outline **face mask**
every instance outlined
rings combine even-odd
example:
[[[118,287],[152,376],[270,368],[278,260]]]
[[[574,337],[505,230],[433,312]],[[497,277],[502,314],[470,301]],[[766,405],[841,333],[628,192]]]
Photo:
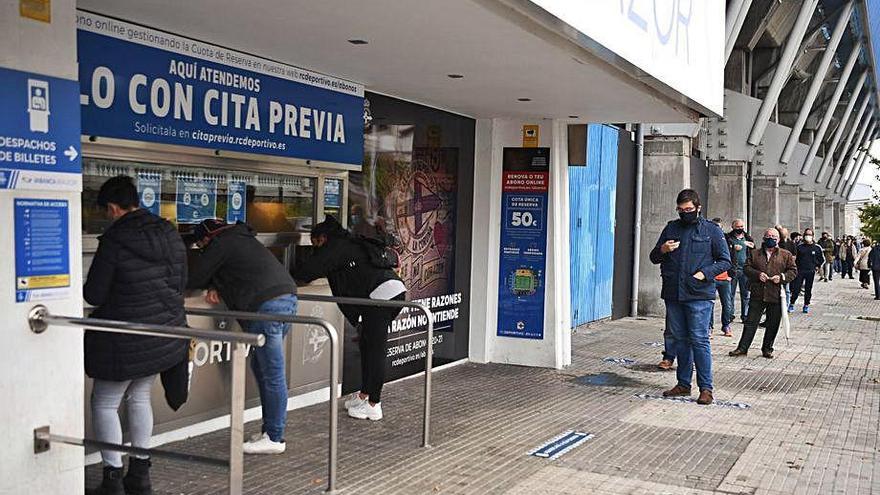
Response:
[[[357,225],[361,223],[361,216],[359,215],[352,215],[351,220],[352,225]]]
[[[698,212],[699,211],[695,210],[690,212],[679,212],[679,216],[682,222],[689,224],[696,223],[698,218]]]
[[[764,238],[763,243],[764,247],[768,248],[769,249],[773,249],[777,247],[778,241],[777,239],[771,238]]]
[[[809,235],[803,237],[804,242],[808,243],[812,243],[814,239],[813,236]]]
[[[732,230],[735,235],[741,235],[744,233],[744,229],[740,228],[737,228]]]

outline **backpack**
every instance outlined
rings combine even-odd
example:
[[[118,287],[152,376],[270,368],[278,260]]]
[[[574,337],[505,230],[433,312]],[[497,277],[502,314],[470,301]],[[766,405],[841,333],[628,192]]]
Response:
[[[355,235],[351,238],[366,252],[370,265],[376,268],[383,269],[397,269],[400,265],[398,255],[385,240],[361,235]]]

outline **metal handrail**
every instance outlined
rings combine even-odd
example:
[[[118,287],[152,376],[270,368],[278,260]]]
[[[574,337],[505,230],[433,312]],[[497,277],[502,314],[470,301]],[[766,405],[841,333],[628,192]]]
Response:
[[[187,315],[226,318],[249,321],[275,321],[296,324],[315,325],[323,328],[330,340],[331,350],[330,368],[329,429],[328,472],[328,484],[327,491],[331,493],[335,490],[337,474],[338,444],[338,426],[337,393],[339,378],[340,349],[338,333],[335,327],[329,322],[320,318],[305,316],[291,316],[275,314],[199,308],[185,308]],[[303,299],[300,295],[296,295],[299,299]]]
[[[230,424],[229,491],[230,495],[241,495],[243,490],[243,434],[245,371],[245,344],[261,347],[265,344],[265,336],[261,334],[252,334],[196,329],[179,326],[170,326],[89,318],[74,317],[51,314],[46,306],[38,305],[32,308],[28,316],[28,323],[32,332],[40,334],[46,331],[49,325],[53,323],[63,326],[81,327],[94,331],[142,335],[182,339],[209,339],[234,343],[232,362]],[[51,442],[81,445],[96,441],[50,434],[48,427],[34,429],[34,452],[38,453],[47,451]],[[141,449],[136,447],[98,442],[109,448],[122,452],[141,453],[150,452],[162,455],[167,453],[153,449]],[[205,458],[190,458],[189,460],[212,463],[217,460]]]
[[[430,447],[430,428],[432,381],[433,345],[434,323],[434,316],[432,311],[423,303],[411,301],[385,300],[377,300],[364,298],[342,297],[307,294],[296,294],[299,300],[361,306],[391,307],[402,308],[413,308],[419,310],[427,316],[427,338],[425,370],[423,426],[423,447]]]

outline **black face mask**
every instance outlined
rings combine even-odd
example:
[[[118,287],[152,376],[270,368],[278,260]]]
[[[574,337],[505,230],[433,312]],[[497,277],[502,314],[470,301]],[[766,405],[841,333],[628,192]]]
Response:
[[[681,221],[688,224],[692,224],[697,222],[699,214],[697,210],[689,212],[679,212],[679,216]]]
[[[766,248],[771,249],[776,248],[778,243],[777,239],[769,238],[764,238],[763,243],[763,244]]]
[[[739,228],[737,229],[733,229],[733,233],[736,235],[740,235],[744,234],[744,229]]]

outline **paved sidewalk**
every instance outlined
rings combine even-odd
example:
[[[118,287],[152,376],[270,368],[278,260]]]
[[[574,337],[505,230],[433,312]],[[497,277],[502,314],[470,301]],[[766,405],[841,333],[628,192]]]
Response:
[[[733,340],[716,334],[712,340],[717,400],[729,402],[731,406],[709,406],[634,397],[638,394],[657,395],[675,383],[674,373],[656,371],[663,323],[662,319],[625,319],[580,329],[573,334],[573,367],[560,371],[497,365],[464,364],[435,374],[433,449],[419,449],[422,381],[412,380],[390,385],[383,394],[386,419],[377,423],[357,422],[340,413],[339,492],[363,494],[582,494],[784,494],[880,494],[880,464],[878,460],[880,417],[880,344],[878,329],[880,303],[872,299],[873,292],[859,289],[856,281],[816,282],[812,315],[792,314],[793,334],[789,344],[780,333],[775,360],[760,357],[761,329],[749,357],[729,358],[743,327],[735,322]],[[320,405],[290,413],[286,455],[246,459],[246,494],[320,493],[326,481],[326,406]],[[223,493],[227,474],[220,469],[155,460],[154,479],[156,495]],[[554,461],[528,456],[527,452],[568,429],[596,435]],[[215,456],[225,455],[227,434],[224,430],[165,447]],[[90,487],[100,478],[98,466],[87,470]],[[625,358],[633,363],[605,362],[604,358]],[[253,433],[259,426],[252,422],[245,433]]]

